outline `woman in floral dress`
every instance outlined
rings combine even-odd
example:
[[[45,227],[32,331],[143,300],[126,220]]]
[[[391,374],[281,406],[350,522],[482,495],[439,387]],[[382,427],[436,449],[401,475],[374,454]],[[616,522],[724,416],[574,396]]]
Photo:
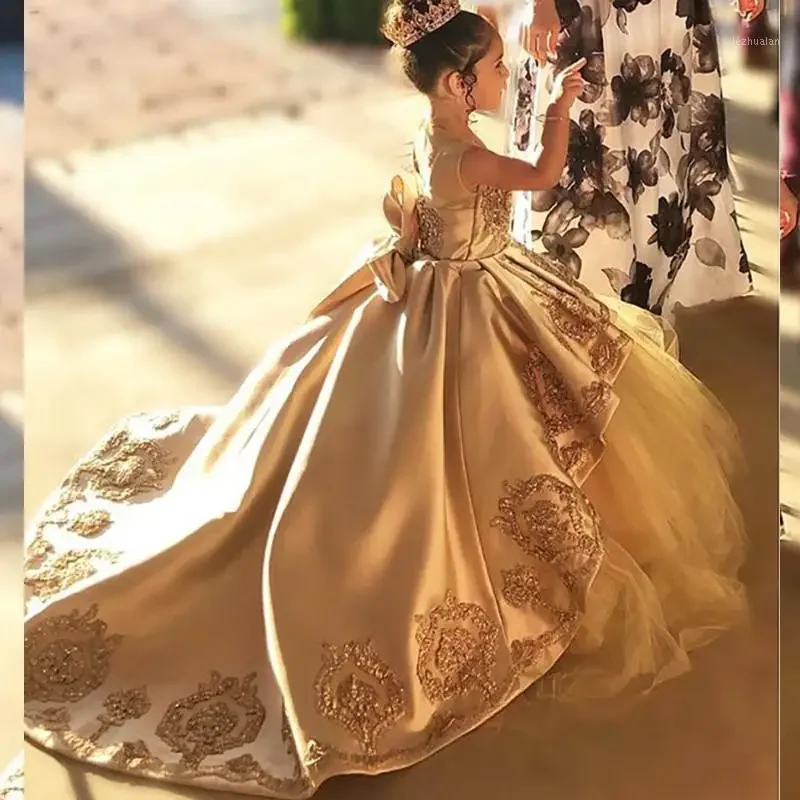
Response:
[[[752,284],[748,260],[741,241],[730,180],[719,57],[713,17],[707,0],[537,0],[532,29],[533,51],[541,50],[556,9],[560,30],[551,59],[557,69],[583,56],[588,62],[582,74],[588,85],[573,110],[568,160],[561,181],[553,190],[534,195],[531,222],[536,246],[557,259],[594,292],[619,294],[623,299],[659,314],[672,312],[677,305],[690,306],[747,294]],[[523,151],[530,146],[535,75],[534,61],[528,59],[517,65],[516,148]]]

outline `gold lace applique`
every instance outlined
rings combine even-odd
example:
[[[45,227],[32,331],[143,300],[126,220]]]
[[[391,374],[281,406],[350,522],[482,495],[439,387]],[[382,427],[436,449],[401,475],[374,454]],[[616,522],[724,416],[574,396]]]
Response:
[[[144,493],[162,489],[165,476],[165,466],[171,460],[160,444],[153,440],[135,437],[130,430],[123,428],[113,433],[89,455],[88,459],[77,466],[67,481],[74,486],[80,486],[102,498],[117,502],[124,502]]]
[[[329,750],[314,739],[308,741],[303,756],[303,763],[306,768],[311,769],[316,769],[329,755]]]
[[[569,625],[578,621],[578,611],[574,604],[574,599],[570,592],[573,582],[570,578],[562,578],[568,591],[554,591],[554,585],[549,585],[546,593],[541,584],[541,568],[528,565],[518,565],[511,569],[502,571],[503,586],[501,595],[511,607],[536,612],[546,611],[557,622],[558,626]],[[561,605],[553,601],[562,600]]]
[[[133,689],[116,691],[108,695],[103,704],[105,710],[97,716],[98,727],[90,736],[83,748],[86,749],[90,743],[95,743],[112,728],[124,726],[128,722],[140,719],[150,712],[151,704],[146,687],[138,687]],[[32,726],[53,732],[70,732],[71,722],[69,711],[66,707],[61,706],[40,710],[26,710],[25,718]]]
[[[511,655],[516,669],[523,673],[530,671],[540,674],[550,666],[545,660],[546,655],[552,652],[553,648],[563,651],[574,637],[580,620],[576,613],[573,621],[565,622],[547,630],[539,636],[516,639],[511,642]],[[552,655],[548,661],[553,662]]]
[[[179,762],[167,763],[152,754],[148,745],[143,740],[118,742],[107,746],[97,744],[105,725],[104,716],[120,722],[144,716],[150,709],[149,701],[142,688],[111,694],[105,702],[106,714],[99,715],[100,728],[88,737],[73,732],[68,711],[64,707],[48,709],[44,711],[26,710],[26,719],[33,728],[45,732],[49,741],[55,739],[76,757],[124,771],[131,774],[186,783],[205,779],[220,780],[239,786],[254,783],[273,795],[306,795],[311,788],[308,777],[296,770],[292,778],[283,778],[272,775],[263,768],[252,754],[243,754],[222,764],[189,764],[184,758]],[[198,734],[202,738],[205,733],[202,724],[191,735]]]
[[[541,416],[545,436],[549,449],[559,465],[573,478],[577,478],[602,452],[603,445],[596,421],[601,419],[611,407],[613,396],[610,386],[600,381],[595,381],[581,388],[581,397],[577,400],[554,364],[539,347],[531,344],[522,379],[537,410]]]
[[[585,297],[593,299],[591,292],[580,282],[566,265],[551,257],[534,251],[518,242],[515,242],[515,246],[524,254],[527,259],[541,269],[559,280],[581,295]]]
[[[498,695],[499,686],[494,677],[497,666],[497,654],[500,631],[498,626],[479,605],[468,603],[459,603],[453,593],[448,590],[444,602],[434,608],[427,614],[416,618],[418,626],[416,637],[419,648],[417,664],[417,675],[426,697],[432,702],[438,703],[477,692],[486,704],[492,703]]]
[[[69,550],[45,562],[43,566],[37,569],[32,567],[25,570],[24,583],[35,597],[41,600],[46,600],[66,590],[77,583],[95,576],[98,572],[97,561],[112,565],[118,561],[119,554],[104,549],[88,549],[84,550]]]
[[[97,618],[97,607],[93,606],[81,616],[77,610],[65,615],[47,617],[32,626],[25,636],[24,647],[25,674],[24,679],[26,701],[66,703],[77,702],[101,687],[108,676],[112,656],[122,641],[122,636],[108,636],[106,623]]]
[[[505,496],[500,499],[498,506],[500,514],[489,523],[507,535],[529,556],[545,564],[557,565],[564,580],[569,584],[592,569],[595,562],[603,554],[603,549],[598,515],[582,491],[552,475],[543,474],[530,479],[504,483]]]
[[[512,194],[496,187],[489,187],[481,186],[478,192],[478,200],[480,213],[487,230],[496,237],[504,241],[509,240],[512,214]]]
[[[107,510],[101,509],[93,509],[78,514],[70,520],[67,525],[69,531],[78,535],[84,538],[94,538],[101,535],[107,531],[112,522],[111,514]]]
[[[441,216],[428,199],[423,197],[417,201],[417,210],[419,221],[419,249],[421,253],[435,257],[441,253],[444,241],[445,225]]]
[[[515,640],[511,643],[511,654],[516,669],[520,671],[535,670],[540,673],[552,664],[554,647],[563,651],[579,626],[585,592],[601,561],[604,553],[598,516],[586,497],[577,487],[568,484],[551,475],[540,475],[529,480],[509,482],[504,485],[506,495],[500,499],[498,506],[500,514],[491,521],[491,525],[505,533],[526,555],[538,562],[533,565],[518,565],[502,572],[502,597],[511,607],[546,615],[553,623],[542,634]]]
[[[178,412],[158,415],[139,415],[114,431],[83,460],[74,467],[43,514],[26,549],[24,582],[35,598],[48,600],[77,583],[95,576],[102,565],[114,565],[121,555],[102,548],[72,548],[59,552],[46,534],[49,526],[87,539],[99,537],[111,527],[113,520],[110,510],[97,506],[98,501],[129,502],[145,492],[162,490],[167,466],[173,460],[157,440],[148,438],[147,432],[162,431],[181,420]],[[134,433],[133,427],[141,429],[141,433]]]
[[[212,672],[209,682],[200,684],[197,692],[170,704],[156,730],[156,735],[175,752],[181,754],[181,761],[191,768],[196,768],[208,757],[240,748],[255,741],[265,721],[266,711],[257,694],[256,674],[250,674],[241,681],[237,678],[223,678],[218,672]]]
[[[603,380],[613,380],[623,365],[625,357],[632,344],[630,337],[613,326],[609,309],[598,301],[589,302],[566,294],[561,294],[545,303],[545,308],[558,331],[566,337],[586,348],[592,368]]]
[[[113,727],[121,727],[128,722],[142,718],[150,711],[152,704],[145,686],[114,692],[107,697],[103,704],[105,711],[97,717],[101,727],[92,736],[93,740],[98,740],[109,730]]]
[[[318,711],[324,717],[341,725],[354,737],[364,754],[372,755],[376,754],[378,739],[399,721],[407,712],[404,687],[396,673],[380,659],[370,642],[348,642],[342,646],[324,645],[323,664],[315,683]]]

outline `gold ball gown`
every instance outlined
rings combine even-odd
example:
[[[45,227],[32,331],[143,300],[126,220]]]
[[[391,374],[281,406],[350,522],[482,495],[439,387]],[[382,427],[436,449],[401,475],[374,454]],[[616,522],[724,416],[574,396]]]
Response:
[[[379,773],[412,765],[484,723],[522,693],[590,700],[643,692],[688,668],[688,652],[737,622],[747,607],[737,575],[744,544],[742,522],[728,484],[739,457],[736,430],[717,402],[675,359],[675,339],[667,324],[639,309],[594,297],[555,263],[509,240],[510,194],[489,187],[470,192],[458,177],[465,144],[428,128],[416,143],[414,179],[396,178],[384,206],[393,228],[293,334],[273,348],[226,406],[133,416],[121,422],[72,470],[27,530],[26,582],[29,598],[25,632],[25,722],[28,739],[60,754],[136,776],[264,797],[308,797],[329,777],[346,773]]]

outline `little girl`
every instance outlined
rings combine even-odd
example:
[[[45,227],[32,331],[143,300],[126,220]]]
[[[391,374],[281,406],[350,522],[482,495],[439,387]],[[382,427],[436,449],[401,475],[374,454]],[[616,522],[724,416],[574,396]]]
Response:
[[[61,754],[138,776],[266,797],[309,797],[326,778],[350,772],[379,773],[412,765],[482,724],[523,693],[591,699],[645,691],[687,669],[689,652],[739,620],[746,602],[736,574],[742,558],[743,527],[727,481],[738,449],[732,423],[708,392],[669,354],[673,334],[646,312],[592,296],[555,264],[518,246],[509,238],[510,191],[543,188],[557,180],[565,157],[568,110],[581,89],[578,63],[560,73],[545,115],[543,145],[535,167],[491,153],[469,130],[470,115],[497,106],[507,77],[501,40],[483,17],[461,11],[456,0],[394,0],[387,13],[385,32],[395,43],[410,81],[430,99],[430,120],[416,143],[414,176],[395,179],[385,205],[395,230],[312,314],[308,322],[274,348],[226,407],[130,417],[75,466],[29,530],[26,582],[31,596],[25,643],[26,730],[30,739]]]

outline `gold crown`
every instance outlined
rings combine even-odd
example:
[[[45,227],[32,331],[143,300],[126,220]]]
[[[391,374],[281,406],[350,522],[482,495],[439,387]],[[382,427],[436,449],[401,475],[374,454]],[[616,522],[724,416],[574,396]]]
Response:
[[[444,25],[455,17],[461,10],[459,0],[418,0],[417,5],[405,7],[386,25],[381,29],[385,37],[395,44],[401,47],[408,47]],[[418,10],[427,6],[427,10]]]

